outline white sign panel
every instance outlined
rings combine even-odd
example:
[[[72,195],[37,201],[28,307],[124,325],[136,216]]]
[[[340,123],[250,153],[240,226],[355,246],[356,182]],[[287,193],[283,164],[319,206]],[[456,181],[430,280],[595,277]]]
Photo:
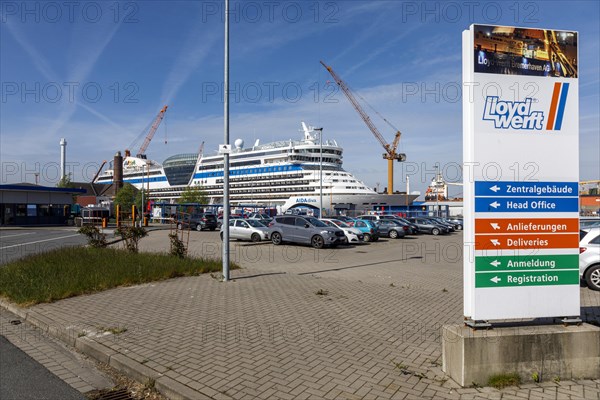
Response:
[[[473,320],[576,316],[580,314],[578,260],[579,256],[578,193],[579,168],[578,117],[578,32],[482,25],[473,25],[463,35],[463,125],[464,194],[465,200],[464,315]]]

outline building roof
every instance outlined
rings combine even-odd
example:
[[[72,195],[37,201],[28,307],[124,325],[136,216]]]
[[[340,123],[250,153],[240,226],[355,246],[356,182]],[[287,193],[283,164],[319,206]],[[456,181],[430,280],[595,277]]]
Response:
[[[19,184],[14,184],[0,185],[0,190],[7,191],[31,191],[46,192],[65,193],[69,193],[78,194],[85,193],[85,189],[71,188],[66,188],[50,187],[38,185],[27,183],[21,183]]]

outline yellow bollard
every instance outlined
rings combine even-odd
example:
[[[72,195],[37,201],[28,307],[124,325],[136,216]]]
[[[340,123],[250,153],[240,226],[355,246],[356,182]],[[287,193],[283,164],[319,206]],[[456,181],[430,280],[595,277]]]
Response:
[[[143,219],[143,225],[144,227],[148,227],[148,219],[149,218],[145,217]]]
[[[107,228],[107,220],[106,218],[102,218],[102,228]]]
[[[120,205],[117,205],[116,208],[116,226],[119,227],[120,227],[121,220],[120,219]]]

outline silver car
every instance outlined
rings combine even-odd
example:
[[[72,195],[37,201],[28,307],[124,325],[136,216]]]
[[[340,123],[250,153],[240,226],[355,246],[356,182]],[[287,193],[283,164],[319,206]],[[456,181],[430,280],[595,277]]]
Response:
[[[257,220],[233,219],[229,221],[229,235],[230,239],[247,240],[254,242],[259,242],[263,240],[269,240],[269,228]],[[220,236],[223,241],[223,227],[221,227]]]
[[[580,250],[579,261],[580,277],[587,285],[591,290],[600,290],[600,227],[598,228],[592,228],[587,231],[582,230],[580,233]]]
[[[273,244],[278,245],[284,242],[289,242],[305,244],[309,244],[313,247],[319,249],[325,246],[335,247],[338,245],[347,243],[347,239],[344,233],[341,229],[335,227],[331,227],[314,217],[305,217],[289,215],[276,216],[269,226],[271,234],[271,240]]]

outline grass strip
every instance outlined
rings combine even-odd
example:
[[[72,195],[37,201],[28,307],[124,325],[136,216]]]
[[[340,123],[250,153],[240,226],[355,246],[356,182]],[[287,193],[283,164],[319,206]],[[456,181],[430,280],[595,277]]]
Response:
[[[180,258],[165,254],[149,253],[132,253],[122,250],[109,248],[67,247],[27,257],[0,267],[0,295],[22,306],[29,306],[40,303],[45,303],[84,294],[94,293],[121,286],[128,286],[179,277],[197,275],[209,272],[220,272],[222,268],[222,261],[188,258]],[[230,269],[238,269],[238,265],[232,265]]]

